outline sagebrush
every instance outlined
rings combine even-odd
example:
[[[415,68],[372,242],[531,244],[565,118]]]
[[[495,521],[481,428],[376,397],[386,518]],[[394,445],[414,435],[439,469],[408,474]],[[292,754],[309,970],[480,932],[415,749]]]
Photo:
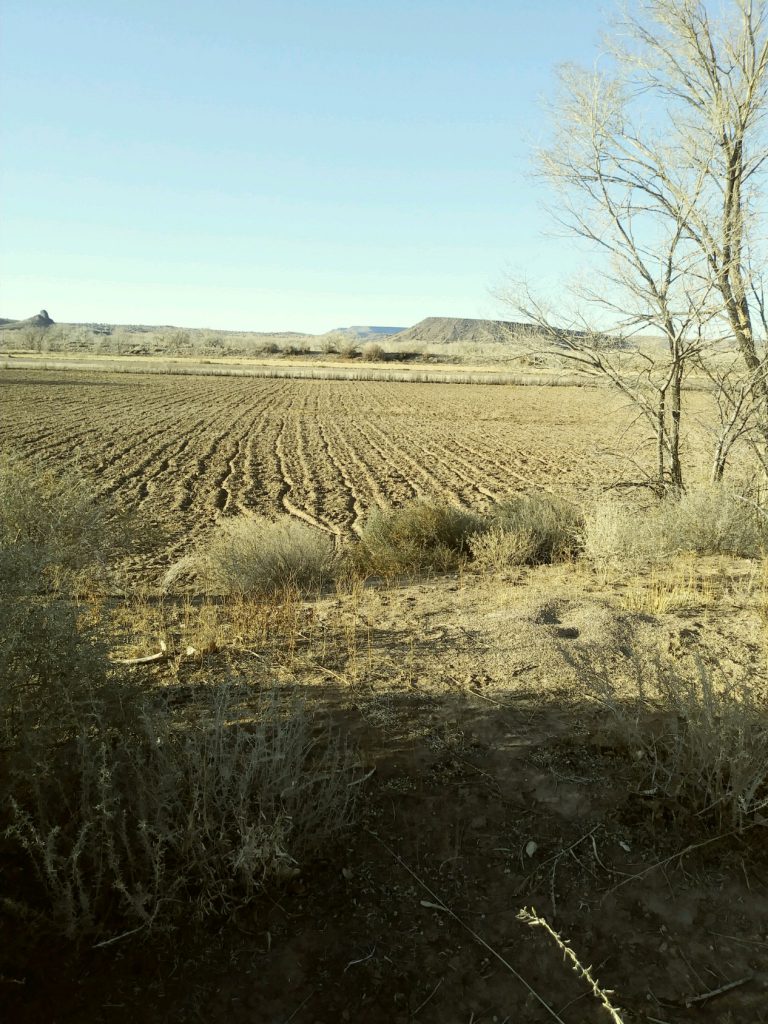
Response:
[[[276,594],[290,589],[305,594],[317,591],[336,576],[339,566],[339,558],[334,540],[330,535],[288,516],[272,521],[263,517],[248,515],[236,519],[224,520],[206,544],[172,568],[164,580],[168,586],[183,573],[192,572],[215,592],[242,597]]]
[[[366,572],[383,575],[418,571],[428,569],[444,571],[456,568],[469,554],[471,537],[486,526],[481,516],[439,500],[419,499],[397,509],[371,511],[362,525],[356,559],[359,568]]]
[[[723,555],[751,558],[760,556],[768,546],[768,517],[758,504],[749,497],[733,491],[721,484],[691,489],[678,498],[671,496],[647,508],[631,508],[612,500],[605,500],[595,505],[585,516],[584,553],[597,564],[650,564],[668,559],[672,554]]]
[[[478,532],[472,539],[470,545],[474,562],[481,568],[499,570],[508,566],[542,564],[565,560],[575,556],[579,549],[584,520],[580,511],[573,503],[547,493],[531,493],[508,499],[495,507],[490,515],[487,528]]]
[[[297,875],[305,857],[315,852],[353,821],[357,790],[353,754],[336,733],[295,702],[282,705],[275,691],[259,694],[248,687],[224,686],[211,689],[185,722],[179,722],[163,704],[145,704],[141,714],[116,724],[97,700],[80,711],[81,725],[63,760],[60,751],[51,750],[49,760],[10,795],[11,818],[4,835],[26,854],[38,882],[40,906],[55,926],[69,937],[127,927],[152,927],[228,913],[247,903],[265,884]]]

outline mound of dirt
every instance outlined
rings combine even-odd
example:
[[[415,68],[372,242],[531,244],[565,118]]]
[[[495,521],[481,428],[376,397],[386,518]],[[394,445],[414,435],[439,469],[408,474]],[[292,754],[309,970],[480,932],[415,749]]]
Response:
[[[47,328],[55,323],[44,308],[37,314],[29,318],[22,320],[15,320],[0,319],[0,325],[5,330],[12,330],[31,327]]]
[[[538,333],[536,325],[497,320],[437,317],[427,317],[412,327],[398,334],[395,340],[404,344],[413,343],[424,345],[443,343],[463,342],[474,344],[502,341],[506,342]]]

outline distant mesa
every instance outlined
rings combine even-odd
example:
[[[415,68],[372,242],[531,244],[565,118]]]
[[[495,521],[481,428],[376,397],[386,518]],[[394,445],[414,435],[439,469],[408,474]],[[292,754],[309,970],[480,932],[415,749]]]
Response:
[[[53,320],[49,315],[47,310],[43,309],[38,314],[23,320],[11,320],[0,317],[0,326],[5,330],[12,330],[30,327],[46,328],[54,324]]]
[[[398,343],[413,343],[424,345],[443,343],[458,343],[481,344],[502,341],[512,341],[521,337],[539,333],[539,329],[535,325],[496,320],[440,317],[428,317],[398,335],[396,339]]]

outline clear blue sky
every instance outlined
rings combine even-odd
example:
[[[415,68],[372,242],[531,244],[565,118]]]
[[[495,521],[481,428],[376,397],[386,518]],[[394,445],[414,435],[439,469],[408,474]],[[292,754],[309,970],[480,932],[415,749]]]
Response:
[[[151,0],[5,0],[0,43],[1,172],[0,316],[27,317],[44,306],[57,321],[158,323],[238,329],[322,331],[348,324],[409,325],[427,315],[482,316],[499,313],[488,291],[510,270],[535,280],[573,267],[572,242],[551,237],[539,187],[530,180],[530,150],[542,133],[542,97],[552,91],[554,66],[565,59],[593,63],[604,19],[603,4],[586,0],[353,0]]]

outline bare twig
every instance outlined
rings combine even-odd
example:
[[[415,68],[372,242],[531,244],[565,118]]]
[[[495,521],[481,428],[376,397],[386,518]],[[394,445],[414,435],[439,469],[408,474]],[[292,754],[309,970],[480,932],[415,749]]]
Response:
[[[97,949],[109,946],[125,938],[138,933],[146,928],[146,925],[142,924],[141,926],[125,932],[106,940],[100,942],[92,946],[92,949]]]
[[[170,655],[167,651],[162,651],[155,654],[136,658],[113,658],[112,661],[116,664],[132,666],[133,665],[141,665],[161,662],[169,659]]]
[[[494,948],[468,925],[452,910],[445,903],[410,867],[396,852],[375,833],[366,828],[366,832],[379,842],[387,851],[431,897],[439,907],[447,913],[481,945],[499,961],[525,988],[547,1012],[553,1020],[557,1020],[561,1024],[566,1024],[563,1020],[509,962]]]
[[[365,956],[361,958],[349,961],[344,969],[344,974],[351,967],[364,963],[371,959],[375,955],[376,949],[375,944],[369,953]]]
[[[518,914],[518,919],[533,927],[542,927],[552,938],[563,953],[564,957],[571,962],[574,970],[590,987],[593,994],[599,1001],[615,1024],[624,1024],[617,1008],[613,1006],[609,998],[613,993],[609,990],[603,989],[591,973],[591,967],[586,967],[582,965],[575,952],[549,924],[546,919],[539,916],[532,907],[531,911],[521,910]]]
[[[415,1017],[430,1001],[434,996],[443,982],[444,978],[440,978],[435,987],[417,1008],[412,1012],[411,1017]]]
[[[685,999],[684,1004],[686,1008],[709,1000],[743,985],[747,983],[753,979],[753,974],[747,976],[725,984],[717,988]]]
[[[289,1024],[297,1015],[311,999],[315,994],[314,988],[309,994],[299,1005],[291,1014],[288,1018],[286,1018],[285,1024]]]

